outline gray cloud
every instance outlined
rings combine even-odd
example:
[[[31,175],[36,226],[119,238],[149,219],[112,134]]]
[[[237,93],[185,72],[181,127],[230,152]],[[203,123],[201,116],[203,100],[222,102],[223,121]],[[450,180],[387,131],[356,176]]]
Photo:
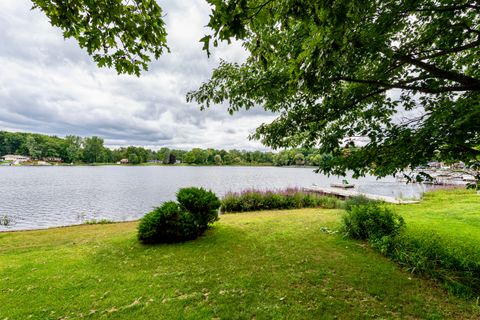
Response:
[[[270,121],[275,117],[259,108],[231,116],[220,106],[201,112],[196,105],[186,103],[185,94],[207,80],[213,68],[218,65],[221,58],[231,61],[242,61],[247,55],[238,43],[218,48],[209,60],[198,42],[206,31],[204,27],[208,21],[209,7],[204,0],[159,1],[166,14],[165,18],[167,25],[170,54],[166,54],[150,65],[150,70],[139,78],[133,76],[117,75],[114,70],[98,69],[89,56],[72,40],[64,40],[60,31],[50,26],[46,17],[37,10],[30,10],[32,4],[26,0],[3,0],[0,4],[0,30],[0,130],[28,131],[59,135],[75,134],[85,136],[98,135],[104,137],[108,145],[143,145],[155,148],[163,146],[182,148],[200,147],[264,149],[259,143],[248,141],[247,136],[261,123]]]

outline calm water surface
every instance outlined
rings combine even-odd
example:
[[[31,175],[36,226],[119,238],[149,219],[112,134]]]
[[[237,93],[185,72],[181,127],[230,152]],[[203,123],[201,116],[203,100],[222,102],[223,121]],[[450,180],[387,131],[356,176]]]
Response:
[[[117,221],[138,219],[165,200],[173,200],[178,189],[187,186],[201,186],[213,190],[217,195],[222,196],[229,191],[240,191],[248,188],[267,189],[279,189],[287,187],[304,187],[313,185],[328,186],[332,182],[340,182],[343,178],[329,177],[314,173],[312,168],[244,167],[189,167],[185,166],[173,167],[158,166],[136,167],[106,166],[86,167],[0,167],[0,217],[7,215],[12,222],[10,226],[0,226],[0,231],[43,228],[76,224],[93,219],[107,219]],[[357,180],[347,179],[355,184],[357,191],[408,198],[420,196],[425,190],[425,186],[396,183],[393,178],[377,180],[371,176]]]

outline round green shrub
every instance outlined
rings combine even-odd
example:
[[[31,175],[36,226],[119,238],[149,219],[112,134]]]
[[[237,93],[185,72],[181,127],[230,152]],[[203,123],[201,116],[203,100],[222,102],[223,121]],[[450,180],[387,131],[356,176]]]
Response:
[[[183,241],[191,237],[191,232],[190,227],[186,223],[184,215],[181,211],[177,203],[172,201],[164,203],[162,206],[155,209],[143,217],[140,221],[138,228],[138,239],[144,243],[166,243]]]
[[[203,188],[182,188],[177,194],[177,199],[178,203],[172,201],[166,202],[160,207],[147,214],[141,220],[138,227],[138,239],[144,243],[167,243],[180,242],[194,239],[203,234],[210,224],[218,219],[218,214],[217,210],[220,205],[220,201],[213,192],[204,190]]]
[[[342,216],[342,229],[347,237],[362,240],[379,240],[386,236],[393,237],[397,235],[404,227],[405,223],[403,218],[390,209],[375,203],[366,203],[368,204],[354,206]]]
[[[221,204],[219,199],[212,191],[208,191],[203,188],[189,187],[189,188],[181,188],[177,194],[177,200],[182,209],[190,214],[192,223],[194,223],[200,233],[203,233],[208,227],[208,225],[218,220],[218,209]]]

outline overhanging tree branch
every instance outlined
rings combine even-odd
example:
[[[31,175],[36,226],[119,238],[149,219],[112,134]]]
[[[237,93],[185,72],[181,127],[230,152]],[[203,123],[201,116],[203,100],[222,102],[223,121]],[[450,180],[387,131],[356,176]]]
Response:
[[[395,57],[400,61],[408,63],[426,71],[438,78],[443,79],[450,80],[461,84],[467,87],[475,88],[480,86],[480,80],[457,72],[452,70],[445,70],[439,68],[433,64],[427,63],[409,56],[400,54],[396,54]]]
[[[388,89],[399,89],[412,90],[430,94],[434,94],[450,92],[472,91],[472,90],[476,91],[480,90],[480,83],[475,83],[467,85],[459,86],[449,86],[437,87],[435,88],[422,86],[408,85],[408,83],[412,83],[421,80],[426,80],[432,77],[420,77],[394,83],[389,83],[375,80],[363,79],[356,79],[352,78],[343,77],[337,79],[348,82],[349,82],[366,84],[381,87]]]
[[[439,52],[426,56],[421,57],[417,57],[418,60],[423,60],[430,59],[450,54],[464,51],[466,50],[475,48],[480,46],[480,39],[467,44],[462,46],[452,48],[436,49],[429,50],[428,52],[439,51]],[[424,51],[421,53],[425,53],[428,51]]]

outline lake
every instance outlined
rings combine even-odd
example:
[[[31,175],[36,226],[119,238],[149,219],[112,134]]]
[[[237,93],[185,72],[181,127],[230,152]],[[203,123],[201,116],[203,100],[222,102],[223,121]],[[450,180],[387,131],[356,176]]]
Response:
[[[67,167],[0,167],[0,217],[7,216],[12,223],[8,226],[0,226],[0,231],[44,228],[77,224],[94,219],[107,219],[117,221],[122,221],[138,219],[165,201],[175,199],[175,194],[179,188],[189,186],[201,186],[212,190],[220,196],[230,191],[239,191],[250,188],[263,189],[279,189],[289,187],[304,187],[313,185],[328,186],[333,182],[341,182],[343,178],[329,177],[314,173],[312,168],[250,167],[233,167],[229,166],[217,167],[161,166],[85,166]],[[377,180],[371,176],[357,180],[347,178],[350,183],[355,183],[357,191],[407,198],[418,197],[426,190],[427,186],[398,183],[392,178]]]

